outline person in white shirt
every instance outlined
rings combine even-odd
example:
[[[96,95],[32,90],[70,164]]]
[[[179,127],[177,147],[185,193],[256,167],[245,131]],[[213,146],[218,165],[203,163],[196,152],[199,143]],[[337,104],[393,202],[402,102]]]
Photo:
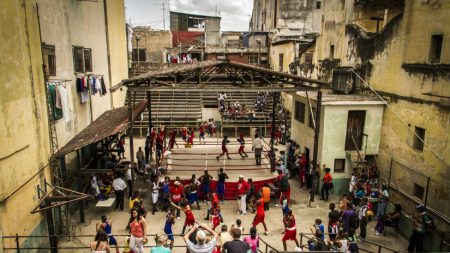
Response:
[[[261,156],[263,148],[263,143],[261,138],[260,138],[256,133],[255,138],[253,141],[252,150],[254,150],[255,154],[256,165],[261,165]]]
[[[125,174],[126,179],[128,184],[128,188],[129,198],[132,196],[133,192],[132,177],[132,173],[131,166],[129,166]]]
[[[124,191],[127,187],[127,185],[123,179],[117,175],[116,175],[114,180],[113,181],[112,186],[114,190],[116,197],[115,209],[118,210],[124,211]]]
[[[218,235],[215,231],[211,229],[205,224],[201,224],[195,223],[194,225],[189,232],[185,234],[183,238],[186,244],[188,250],[192,253],[212,253],[215,248],[216,243]],[[191,240],[190,242],[189,238],[194,231],[196,231],[196,239],[197,243],[195,245]],[[206,235],[205,231],[209,232],[212,236],[212,237],[210,241],[206,243]]]
[[[218,100],[221,101],[226,101],[227,99],[227,95],[223,92],[221,92],[218,97]]]

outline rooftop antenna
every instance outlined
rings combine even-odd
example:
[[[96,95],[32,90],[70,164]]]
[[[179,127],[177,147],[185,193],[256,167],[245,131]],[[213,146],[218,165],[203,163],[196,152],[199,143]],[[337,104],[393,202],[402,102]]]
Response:
[[[166,25],[165,20],[165,9],[166,11],[165,7],[165,3],[163,1],[162,5],[163,15],[163,30],[165,31],[166,30],[166,26],[164,25]]]
[[[215,16],[217,17],[218,15],[218,1],[216,0]]]

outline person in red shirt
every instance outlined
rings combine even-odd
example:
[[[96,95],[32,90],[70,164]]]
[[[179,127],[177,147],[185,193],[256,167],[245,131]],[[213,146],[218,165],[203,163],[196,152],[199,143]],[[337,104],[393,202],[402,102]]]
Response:
[[[187,138],[187,127],[183,127],[181,130],[181,136],[184,142],[186,142]]]
[[[279,186],[281,194],[280,195],[279,204],[282,205],[282,196],[285,196],[289,204],[290,200],[290,186],[287,175],[282,172],[284,171],[280,170],[277,170],[278,175],[276,179],[276,181]]]
[[[175,147],[173,146],[176,145],[178,149],[178,144],[176,142],[176,138],[177,132],[174,128],[174,130],[170,131],[170,136],[169,143],[168,147],[169,145],[169,150],[171,150]]]
[[[183,226],[182,233],[183,234],[184,234],[187,226],[194,226],[195,221],[196,221],[194,216],[188,203],[183,201],[180,206],[177,205],[172,202],[171,201],[171,205],[177,209],[177,213],[178,212],[182,209],[185,214],[185,222]]]
[[[220,207],[219,202],[219,197],[217,193],[210,192],[208,195],[208,197],[211,202],[211,206],[208,208],[206,217],[203,219],[208,220],[209,220],[209,217],[212,212],[212,210],[214,206],[215,205],[219,207]],[[221,222],[223,222],[223,219],[221,214],[219,211],[219,215],[218,213]]]
[[[202,144],[202,138],[203,140],[204,145],[205,143],[205,136],[204,138],[205,132],[205,126],[204,124],[200,124],[199,127],[199,143]],[[206,122],[205,123],[206,125]]]
[[[243,160],[244,159],[248,157],[248,155],[244,150],[245,146],[245,142],[243,134],[240,134],[240,138],[237,139],[237,140],[240,144],[240,146],[238,152],[240,156],[241,156]]]
[[[193,142],[195,137],[195,133],[194,129],[190,128],[188,132],[189,136],[187,143],[193,145]]]
[[[297,247],[301,247],[299,245],[299,243],[296,237],[296,227],[295,218],[292,213],[292,210],[289,209],[287,214],[283,217],[283,224],[284,222],[285,230],[284,235],[282,239],[284,250],[285,251],[287,251],[287,247],[286,242],[288,240],[294,240],[296,244]]]
[[[244,216],[247,212],[246,199],[247,192],[249,189],[250,188],[249,185],[244,179],[243,175],[239,175],[239,180],[237,184],[237,197],[239,209],[239,213]]]
[[[228,136],[224,136],[223,140],[222,141],[222,154],[216,157],[216,158],[219,162],[219,158],[226,154],[228,159],[230,160],[231,159],[228,152],[226,145],[231,141],[228,140]]]
[[[306,155],[303,153],[300,158],[299,163],[299,167],[300,183],[300,187],[301,189],[304,185],[306,180],[305,176],[306,170],[306,164],[307,162]]]
[[[184,198],[183,196],[184,194],[183,187],[179,181],[175,181],[173,186],[172,186],[170,190],[171,198],[170,196],[171,203],[173,203],[176,205],[180,205],[180,204]],[[177,209],[176,214],[177,219],[180,219],[180,209]]]
[[[216,227],[220,225],[221,221],[221,216],[220,207],[218,204],[218,202],[214,202],[212,203],[211,212],[211,216],[212,228],[214,231]]]
[[[265,220],[264,199],[258,194],[259,199],[256,202],[256,206],[257,206],[256,210],[256,214],[253,221],[252,226],[256,228],[256,226],[260,223],[262,223],[265,231],[264,234],[267,235],[268,235],[268,230],[265,221]]]
[[[325,168],[325,165],[323,165],[325,169],[325,174],[323,180],[323,185],[321,191],[321,200],[323,200],[328,201],[329,197],[329,191],[332,187],[332,177],[330,171],[332,170],[329,168]]]

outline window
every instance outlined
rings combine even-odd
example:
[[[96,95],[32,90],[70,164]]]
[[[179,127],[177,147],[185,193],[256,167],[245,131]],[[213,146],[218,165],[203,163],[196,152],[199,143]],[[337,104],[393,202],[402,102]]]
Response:
[[[330,45],[330,58],[333,59],[334,58],[334,54],[335,46],[334,45]]]
[[[92,72],[92,54],[91,49],[85,48],[84,49],[84,60],[85,72]]]
[[[345,150],[361,150],[362,146],[363,135],[365,120],[366,111],[364,110],[356,110],[352,111],[352,110],[348,112],[347,129],[346,133]]]
[[[146,61],[146,49],[144,48],[140,48],[139,51],[139,55],[137,49],[133,49],[132,52],[132,61],[137,61],[139,56],[139,61],[144,62]]]
[[[284,63],[283,65],[284,59],[284,55],[285,54],[281,53],[279,55],[279,71],[282,72],[283,72],[283,67]]]
[[[313,118],[313,114],[315,117],[316,109],[317,108],[311,107],[312,111],[312,114],[310,110],[309,117],[309,123],[308,125],[309,127],[314,129]]]
[[[318,1],[316,3],[316,9],[321,9],[321,3],[322,2]]]
[[[248,56],[248,63],[251,64],[258,64],[258,56]]]
[[[414,184],[413,193],[415,197],[416,197],[422,200],[424,196],[425,188],[415,183]]]
[[[86,72],[93,72],[92,59],[92,52],[90,48],[86,48],[78,46],[73,46],[74,67],[75,72],[83,73]]]
[[[48,76],[56,76],[56,63],[55,46],[53,45],[48,45],[44,43],[43,42],[42,49],[43,52],[45,73]]]
[[[345,159],[335,159],[334,166],[334,172],[345,172]]]
[[[439,35],[432,35],[430,51],[430,55],[429,60],[431,63],[439,63],[440,61],[442,49],[443,39],[443,35],[441,34]]]
[[[413,144],[413,148],[417,150],[423,151],[424,146],[425,134],[425,129],[419,127],[415,127],[415,132]]]
[[[312,64],[313,60],[313,53],[309,52],[307,53],[305,53],[305,63],[310,64]]]
[[[297,101],[296,102],[295,119],[303,123],[304,123],[305,119],[305,104],[301,102]]]

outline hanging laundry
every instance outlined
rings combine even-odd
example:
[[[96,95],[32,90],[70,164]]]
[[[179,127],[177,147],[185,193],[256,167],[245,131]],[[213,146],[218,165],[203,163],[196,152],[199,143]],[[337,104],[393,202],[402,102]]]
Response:
[[[50,118],[51,116],[52,120],[58,120],[62,118],[62,110],[58,108],[56,108],[56,92],[55,85],[51,84],[49,84],[47,85],[48,89],[48,102],[50,107],[51,113]]]
[[[106,85],[103,77],[101,77],[101,83],[102,95],[106,95],[107,93]]]
[[[57,87],[58,88],[61,99],[61,103],[64,121],[67,123],[69,123],[71,119],[71,111],[72,111],[70,107],[69,100],[68,92],[67,92],[66,88],[61,85]]]
[[[57,85],[55,88],[56,99],[55,97],[55,107],[59,109],[62,109],[61,102],[61,98],[60,93]],[[57,84],[53,84],[54,86]]]
[[[96,92],[95,85],[95,77],[91,75],[88,80],[89,80],[89,87],[92,95],[95,95],[97,91]]]
[[[104,95],[102,91],[101,79],[100,77],[96,77],[95,80],[95,88],[96,92],[97,92],[102,96]]]
[[[78,77],[77,76],[76,83],[76,91],[78,92],[82,92],[83,90],[82,78]]]

